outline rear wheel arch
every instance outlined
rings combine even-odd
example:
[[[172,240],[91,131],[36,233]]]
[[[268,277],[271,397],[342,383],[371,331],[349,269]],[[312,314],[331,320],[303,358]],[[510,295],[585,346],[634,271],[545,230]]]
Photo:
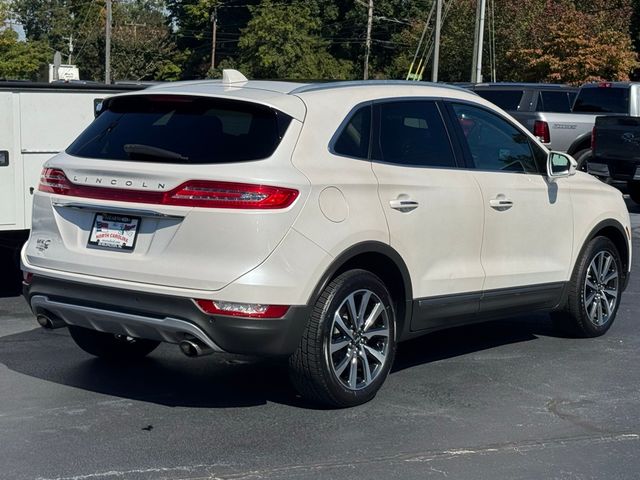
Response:
[[[357,244],[350,247],[339,255],[325,272],[321,279],[317,284],[307,304],[312,306],[320,296],[327,285],[334,279],[346,271],[360,269],[368,271],[379,277],[388,289],[394,303],[397,323],[396,332],[398,339],[402,339],[410,327],[411,307],[413,296],[410,275],[407,267],[401,256],[390,246],[381,242],[371,241]]]

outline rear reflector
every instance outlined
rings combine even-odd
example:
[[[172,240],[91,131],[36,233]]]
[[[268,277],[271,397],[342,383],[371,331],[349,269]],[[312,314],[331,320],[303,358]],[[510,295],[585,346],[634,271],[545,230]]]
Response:
[[[591,134],[591,142],[590,147],[593,153],[594,151],[595,153],[596,143],[596,129],[595,125],[592,129]]]
[[[534,126],[533,132],[536,137],[543,143],[550,143],[550,133],[548,123],[544,121],[536,120]]]
[[[167,192],[154,192],[126,189],[77,185],[70,182],[63,171],[58,169],[45,168],[42,172],[39,188],[40,191],[63,195],[104,200],[153,204],[209,208],[270,209],[281,209],[290,206],[300,193],[294,189],[271,186],[226,182],[190,180]]]
[[[285,315],[290,306],[237,303],[211,300],[196,299],[195,302],[204,313],[212,315],[216,314],[221,315],[246,317],[257,318],[272,318],[270,319],[280,318]]]
[[[33,278],[33,273],[29,272],[23,271],[23,285],[29,286],[30,285],[31,285]]]

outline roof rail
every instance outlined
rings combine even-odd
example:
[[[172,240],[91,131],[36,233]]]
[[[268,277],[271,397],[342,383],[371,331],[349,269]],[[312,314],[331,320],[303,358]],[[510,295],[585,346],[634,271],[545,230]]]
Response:
[[[405,86],[434,87],[443,88],[471,93],[468,89],[453,85],[443,83],[407,81],[405,80],[359,80],[357,81],[342,81],[304,85],[292,90],[289,94],[296,94],[322,90],[362,86]]]

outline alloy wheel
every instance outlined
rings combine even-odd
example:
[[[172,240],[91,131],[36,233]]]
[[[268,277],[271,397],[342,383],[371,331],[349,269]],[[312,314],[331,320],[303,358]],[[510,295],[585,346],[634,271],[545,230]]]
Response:
[[[362,289],[349,294],[336,310],[333,315],[327,352],[332,371],[338,381],[345,387],[351,390],[360,390],[368,386],[380,375],[388,358],[390,329],[389,316],[386,306],[378,296],[370,290]]]
[[[587,271],[585,280],[583,296],[584,300],[584,308],[589,319],[595,326],[600,327],[607,323],[615,310],[619,292],[618,272],[617,263],[614,257],[610,252],[604,250],[597,253],[592,260]]]

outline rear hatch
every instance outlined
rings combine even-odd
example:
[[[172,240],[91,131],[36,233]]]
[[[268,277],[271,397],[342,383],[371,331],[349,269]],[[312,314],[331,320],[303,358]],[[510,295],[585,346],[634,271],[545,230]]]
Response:
[[[301,208],[308,190],[308,181],[291,165],[291,156],[301,128],[301,121],[271,106],[234,99],[169,94],[140,94],[113,97],[105,103],[102,113],[66,151],[48,162],[34,200],[33,230],[26,251],[27,262],[33,266],[106,278],[184,288],[212,290],[220,289],[264,261],[284,237]]]

